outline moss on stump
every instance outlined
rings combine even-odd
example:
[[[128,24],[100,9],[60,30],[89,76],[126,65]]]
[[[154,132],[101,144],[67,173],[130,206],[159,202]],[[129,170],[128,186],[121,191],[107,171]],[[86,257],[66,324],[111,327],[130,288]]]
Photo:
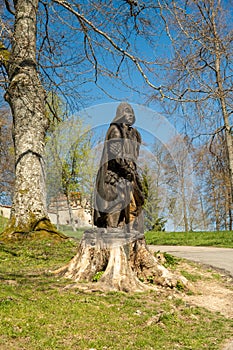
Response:
[[[69,238],[62,233],[58,231],[48,218],[43,218],[36,221],[31,220],[31,223],[22,227],[16,227],[14,220],[10,219],[6,228],[0,235],[0,241],[6,242],[22,240],[26,239],[33,240],[45,240],[49,239],[59,241]]]

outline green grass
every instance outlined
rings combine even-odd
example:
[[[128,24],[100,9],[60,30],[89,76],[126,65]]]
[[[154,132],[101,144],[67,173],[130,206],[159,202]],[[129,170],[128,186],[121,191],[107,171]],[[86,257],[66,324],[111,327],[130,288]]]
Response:
[[[60,243],[54,243],[50,241],[27,241],[19,243],[11,244],[0,244],[0,318],[1,322],[0,333],[0,350],[7,350],[51,350],[56,349],[73,350],[86,349],[107,350],[176,349],[209,350],[220,349],[223,342],[231,337],[233,332],[233,325],[231,320],[225,318],[219,314],[212,313],[204,309],[187,305],[179,298],[168,298],[170,292],[165,290],[142,293],[128,294],[115,292],[103,293],[97,292],[89,293],[74,289],[64,288],[71,282],[64,279],[54,277],[49,271],[64,265],[76,253],[77,247],[75,241],[67,241]]]
[[[6,226],[8,219],[0,215],[0,233],[3,231]]]
[[[233,231],[206,232],[192,232],[188,233],[184,232],[158,232],[150,231],[145,233],[147,244],[164,245],[202,246],[206,246],[223,247],[233,248]]]
[[[59,231],[63,232],[65,235],[71,238],[73,238],[77,240],[81,240],[83,234],[85,230],[85,228],[79,228],[75,231],[73,231],[71,227],[66,225],[61,225],[59,229]]]
[[[164,245],[168,245],[201,246],[209,246],[218,247],[233,248],[233,231],[195,232],[185,233],[187,232],[160,232],[150,231],[145,233],[147,244]],[[76,231],[69,230],[65,226],[62,231],[68,236],[80,240],[85,229],[86,228],[81,228]]]
[[[188,232],[190,233],[182,232],[160,232],[150,231],[145,233],[146,240],[147,244],[164,245],[173,245],[196,246],[207,246],[220,247],[233,248],[233,231],[225,231],[203,232]],[[77,240],[80,240],[86,228],[80,228],[74,232],[68,225],[64,225],[59,228],[66,236],[74,238]],[[0,232],[2,232],[8,220],[0,216]]]
[[[233,231],[195,232],[185,233],[187,232],[160,232],[150,231],[145,233],[147,244],[164,245],[168,245],[201,246],[209,246],[218,247],[233,248]],[[85,229],[86,228],[81,228],[76,231],[69,230],[67,227],[63,227],[63,232],[68,236],[80,240]]]

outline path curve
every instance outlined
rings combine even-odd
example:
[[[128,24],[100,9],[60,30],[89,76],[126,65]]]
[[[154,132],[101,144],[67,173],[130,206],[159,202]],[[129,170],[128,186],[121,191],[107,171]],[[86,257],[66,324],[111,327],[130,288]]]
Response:
[[[154,245],[149,246],[154,252],[158,251],[170,253],[172,255],[208,265],[214,268],[220,269],[225,271],[233,277],[233,249],[229,248],[204,247],[180,246],[155,245]]]

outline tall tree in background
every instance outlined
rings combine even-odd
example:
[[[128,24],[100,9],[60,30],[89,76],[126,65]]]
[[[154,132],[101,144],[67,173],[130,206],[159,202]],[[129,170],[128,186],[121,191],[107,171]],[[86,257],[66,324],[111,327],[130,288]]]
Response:
[[[143,207],[144,217],[144,221],[145,229],[148,230],[161,231],[165,231],[165,224],[166,220],[160,215],[160,206],[159,189],[157,185],[158,179],[153,169],[146,164],[143,168],[143,177],[144,181],[143,184],[145,195],[145,202]]]
[[[171,1],[173,2],[161,1],[160,4],[161,14],[164,21],[168,36],[171,41],[173,49],[173,53],[172,58],[167,60],[167,70],[172,73],[165,76],[170,83],[162,87],[163,95],[184,108],[191,124],[197,127],[198,123],[193,119],[199,117],[199,134],[203,134],[207,133],[215,135],[224,130],[225,134],[227,165],[229,173],[231,188],[231,201],[232,203],[233,185],[233,152],[231,119],[233,100],[232,88],[233,80],[232,69],[233,35],[232,22],[230,18],[230,3],[218,0],[210,0],[198,1],[191,0],[187,1]],[[208,120],[215,121],[216,129],[205,129],[208,124]],[[191,105],[192,109],[188,109],[187,105]]]
[[[229,174],[226,162],[227,162],[226,151],[226,144],[224,138],[224,134],[219,133],[217,138],[216,136],[210,148],[209,144],[199,147],[195,153],[195,168],[196,174],[200,188],[200,193],[202,197],[202,207],[205,207],[206,219],[215,230],[232,230],[231,194],[231,187]]]
[[[191,154],[188,150],[188,147],[186,143],[186,139],[180,135],[172,137],[169,143],[167,143],[163,149],[163,161],[164,183],[165,181],[167,192],[167,209],[166,207],[167,215],[173,223],[175,230],[183,230],[187,232],[190,230],[189,215],[189,208],[192,198],[194,188],[193,187],[193,179],[192,177],[193,173],[192,162],[190,158]]]
[[[93,165],[93,156],[91,152],[91,142],[90,144],[91,133],[89,127],[84,127],[81,119],[77,117],[60,123],[47,138],[46,150],[47,176],[47,182],[48,202],[56,200],[61,195],[65,196],[70,217],[70,222],[74,231],[76,229],[72,211],[72,201],[78,196],[81,202],[82,197],[89,200],[89,203],[92,195],[91,190],[93,191],[93,186],[90,186],[90,182],[94,183],[93,177],[95,173]]]

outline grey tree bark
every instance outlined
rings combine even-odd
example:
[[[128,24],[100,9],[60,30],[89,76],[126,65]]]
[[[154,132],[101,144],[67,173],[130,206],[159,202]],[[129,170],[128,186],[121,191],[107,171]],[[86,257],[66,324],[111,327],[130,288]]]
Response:
[[[220,103],[225,129],[225,135],[228,163],[229,175],[231,188],[230,205],[229,226],[229,230],[233,229],[232,228],[232,221],[231,214],[233,199],[233,149],[232,130],[229,120],[229,114],[227,109],[226,96],[226,91],[224,91],[222,74],[221,67],[221,39],[217,32],[216,24],[214,14],[213,15],[213,26],[215,53],[215,64],[216,84],[218,88],[218,96]]]
[[[30,1],[18,0],[14,2],[15,4],[15,14],[14,33],[11,54],[8,67],[8,74],[10,83],[5,98],[10,105],[13,117],[13,136],[15,151],[15,188],[11,216],[8,227],[5,232],[8,236],[14,233],[26,233],[43,229],[53,232],[54,228],[49,219],[46,207],[45,175],[44,168],[44,139],[46,130],[48,126],[48,121],[45,114],[45,92],[41,84],[37,70],[36,55],[36,19],[38,8],[38,0]]]

